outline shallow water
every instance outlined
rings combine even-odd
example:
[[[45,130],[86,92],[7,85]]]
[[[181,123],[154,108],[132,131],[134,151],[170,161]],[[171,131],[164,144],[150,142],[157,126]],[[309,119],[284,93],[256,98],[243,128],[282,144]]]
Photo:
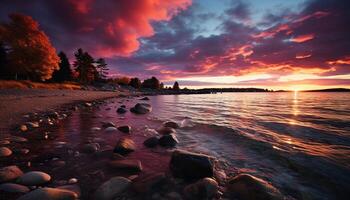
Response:
[[[43,127],[34,132],[23,135],[30,140],[26,144],[10,144],[10,148],[30,148],[30,154],[23,156],[15,155],[1,161],[1,165],[17,164],[25,171],[34,170],[42,170],[52,175],[54,181],[48,185],[54,187],[60,185],[59,181],[71,178],[78,178],[81,186],[83,199],[90,199],[95,189],[103,182],[111,177],[119,174],[125,176],[133,175],[126,172],[115,171],[108,168],[111,152],[117,140],[122,137],[131,137],[137,145],[137,151],[130,154],[128,158],[140,159],[144,168],[143,172],[156,171],[167,171],[171,152],[163,148],[149,149],[144,147],[142,143],[146,138],[154,134],[155,129],[161,127],[163,122],[170,120],[178,122],[182,127],[176,132],[180,141],[178,148],[209,154],[217,158],[227,174],[232,175],[242,172],[249,173],[269,181],[287,197],[298,199],[347,199],[349,194],[350,172],[350,93],[284,93],[235,93],[192,95],[153,96],[146,102],[152,104],[154,111],[145,115],[136,115],[129,112],[122,115],[116,114],[116,109],[123,104],[129,108],[135,104],[142,101],[137,98],[121,98],[109,100],[96,107],[79,109],[57,125],[49,128]],[[92,131],[91,127],[101,127],[101,121],[111,121],[119,125],[130,125],[132,129],[131,136],[120,132],[108,133],[101,131]],[[81,152],[83,145],[90,142],[99,142],[102,151],[93,155],[88,155]],[[55,160],[63,160],[67,164],[63,167],[58,167],[54,165]]]
[[[181,130],[181,142],[180,147],[211,154],[215,156],[240,172],[248,172],[271,182],[285,194],[298,199],[348,199],[350,185],[350,93],[309,93],[305,92],[287,93],[236,93],[193,95],[163,96],[152,97],[152,103],[155,111],[150,115],[161,121],[170,119],[182,123],[186,127]]]

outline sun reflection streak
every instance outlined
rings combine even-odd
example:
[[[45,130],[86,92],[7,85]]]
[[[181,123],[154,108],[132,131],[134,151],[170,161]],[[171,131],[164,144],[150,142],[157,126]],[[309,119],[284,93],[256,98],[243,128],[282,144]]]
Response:
[[[294,92],[293,98],[293,102],[292,107],[293,115],[296,116],[299,114],[298,103],[298,92],[296,89]]]

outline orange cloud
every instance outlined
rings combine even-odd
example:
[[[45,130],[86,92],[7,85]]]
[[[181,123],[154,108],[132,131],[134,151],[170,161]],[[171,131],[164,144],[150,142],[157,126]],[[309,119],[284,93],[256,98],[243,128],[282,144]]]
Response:
[[[301,35],[291,38],[290,41],[298,43],[301,43],[314,39],[315,35],[313,34],[307,34],[305,35]]]
[[[300,54],[297,54],[295,58],[298,59],[303,59],[311,57],[313,55],[310,53],[304,53]]]
[[[336,64],[345,65],[343,64],[348,65],[350,65],[350,56],[348,57],[346,57],[346,58],[333,61],[328,61],[327,63],[331,65],[338,65]]]

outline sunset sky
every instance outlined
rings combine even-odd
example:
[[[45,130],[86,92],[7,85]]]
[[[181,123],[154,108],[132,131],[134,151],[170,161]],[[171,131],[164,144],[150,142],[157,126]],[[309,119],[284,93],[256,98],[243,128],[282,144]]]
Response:
[[[350,88],[350,0],[195,0],[78,0],[0,0],[0,21],[6,21],[9,13],[17,12],[29,15],[39,22],[41,27],[49,36],[57,51],[64,51],[72,58],[73,52],[80,47],[97,57],[105,57],[110,67],[111,75],[119,76],[123,75],[144,78],[155,76],[167,84],[171,84],[176,80],[183,86],[198,88],[207,87],[254,87],[276,89],[288,89],[297,90],[342,87]]]

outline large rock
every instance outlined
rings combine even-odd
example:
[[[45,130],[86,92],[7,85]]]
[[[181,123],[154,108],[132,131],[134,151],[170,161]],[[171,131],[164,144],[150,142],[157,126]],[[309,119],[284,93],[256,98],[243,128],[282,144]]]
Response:
[[[141,161],[137,160],[113,160],[115,161],[111,161],[109,164],[112,168],[128,170],[133,171],[139,172],[142,171],[142,166]]]
[[[113,200],[119,194],[123,192],[131,185],[131,181],[129,179],[122,177],[114,177],[104,183],[96,190],[95,195],[95,200]]]
[[[134,151],[135,151],[136,147],[135,148],[135,144],[131,139],[125,138],[123,138],[119,140],[116,145],[113,151],[114,153],[118,153],[122,155],[125,155]]]
[[[121,108],[118,108],[116,112],[119,114],[123,114],[127,112],[127,109],[123,107],[119,107]]]
[[[16,179],[22,175],[23,175],[23,173],[17,166],[13,165],[14,166],[9,166],[1,168],[0,169],[0,183],[7,182],[11,181]]]
[[[0,147],[0,157],[7,157],[13,154],[12,153],[12,152],[9,148],[5,147]]]
[[[83,152],[86,153],[90,154],[93,153],[97,152],[100,148],[100,145],[97,143],[87,143],[89,144],[85,144],[82,149]]]
[[[157,130],[158,133],[163,135],[176,134],[176,130],[172,128],[168,127],[163,127]]]
[[[168,121],[164,123],[164,127],[169,127],[175,129],[179,128],[180,127],[176,122],[170,121]]]
[[[159,145],[163,146],[164,147],[175,147],[179,142],[177,138],[174,134],[171,134],[167,135],[163,135],[159,140]]]
[[[251,175],[245,174],[240,174],[233,178],[228,181],[227,186],[227,192],[230,197],[245,200],[279,200],[283,199],[283,197],[279,191],[273,186],[267,182]]]
[[[161,183],[165,180],[165,174],[161,172],[157,173],[153,173],[145,174],[136,178],[133,182],[132,187],[136,192],[142,193],[146,193],[152,190],[152,188],[155,188]]]
[[[32,171],[24,174],[20,177],[19,176],[18,183],[20,184],[30,186],[35,186],[42,185],[50,181],[51,179],[50,175],[43,172],[37,171]]]
[[[184,192],[185,196],[189,199],[211,199],[217,195],[218,191],[218,184],[214,179],[210,178],[205,178],[200,180],[195,183],[189,185],[185,187]]]
[[[78,197],[79,196],[75,193],[71,191],[65,189],[51,188],[39,188],[22,196],[16,200],[76,200]]]
[[[27,187],[22,185],[11,183],[2,183],[4,184],[0,184],[0,191],[8,193],[26,193],[30,191],[31,190]]]
[[[156,147],[159,143],[159,138],[155,136],[153,137],[151,137],[145,140],[143,143],[146,147],[152,148]]]
[[[172,153],[170,164],[170,169],[172,173],[175,177],[182,178],[188,180],[198,179],[208,177],[212,177],[213,175],[214,164],[213,163],[208,156],[202,154],[198,154],[185,151],[181,150],[177,150]]]
[[[148,113],[152,111],[152,108],[150,104],[142,103],[137,103],[134,107],[129,110],[132,112],[138,114],[144,114]]]
[[[76,197],[80,197],[81,195],[81,190],[78,184],[71,184],[69,185],[65,185],[57,187],[59,189],[63,189],[73,192],[78,196]]]
[[[131,127],[126,125],[127,126],[119,126],[117,129],[122,132],[125,133],[130,133],[131,129]]]

